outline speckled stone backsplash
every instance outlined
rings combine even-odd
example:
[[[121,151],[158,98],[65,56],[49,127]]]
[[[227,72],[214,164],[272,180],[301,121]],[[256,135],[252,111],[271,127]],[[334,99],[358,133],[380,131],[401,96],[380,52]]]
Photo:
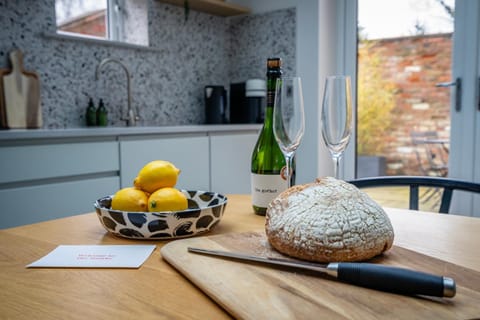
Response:
[[[0,0],[0,68],[9,68],[8,53],[16,47],[24,52],[24,68],[39,73],[41,84],[41,103],[45,128],[72,128],[85,126],[85,112],[89,97],[93,98],[97,106],[100,97],[104,100],[109,113],[109,126],[125,126],[121,118],[126,115],[127,101],[126,76],[122,68],[115,64],[107,64],[96,81],[94,72],[101,60],[109,57],[121,60],[131,72],[132,105],[136,108],[143,124],[151,126],[201,124],[205,122],[203,89],[205,85],[223,85],[228,89],[230,83],[244,81],[250,78],[265,78],[266,60],[270,55],[283,57],[286,75],[295,74],[295,9],[281,10],[263,14],[224,18],[193,11],[185,24],[183,8],[173,6],[149,0],[149,42],[151,49],[108,45],[91,42],[49,37],[44,34],[55,34],[55,0]]]

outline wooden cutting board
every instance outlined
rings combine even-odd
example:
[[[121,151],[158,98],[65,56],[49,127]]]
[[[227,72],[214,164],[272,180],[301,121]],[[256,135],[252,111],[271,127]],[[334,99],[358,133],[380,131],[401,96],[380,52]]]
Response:
[[[271,267],[216,258],[187,252],[188,247],[233,251],[264,256],[280,256],[269,246],[264,233],[251,233],[231,234],[178,240],[165,245],[161,250],[162,257],[233,316],[242,319],[439,319],[471,319],[480,317],[480,272],[475,271],[433,258],[399,247],[394,247],[382,256],[376,258],[371,262],[404,267],[450,277],[457,281],[457,295],[453,298],[410,297],[382,292],[349,285],[323,275],[276,269]]]
[[[21,50],[13,50],[9,55],[12,69],[4,69],[0,70],[0,119],[2,127],[11,129],[18,128],[38,128],[43,126],[40,104],[40,82],[37,74],[23,69],[23,56]]]

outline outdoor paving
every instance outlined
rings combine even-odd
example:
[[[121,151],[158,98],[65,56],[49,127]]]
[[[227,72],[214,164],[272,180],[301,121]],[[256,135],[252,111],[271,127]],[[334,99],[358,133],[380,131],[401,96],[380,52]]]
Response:
[[[385,207],[400,208],[408,209],[409,199],[409,191],[408,187],[391,187],[387,188],[363,188],[362,191],[366,192],[369,196],[381,205]],[[420,188],[419,195],[420,197],[419,210],[426,211],[438,212],[439,208],[439,201],[440,197],[433,188]]]

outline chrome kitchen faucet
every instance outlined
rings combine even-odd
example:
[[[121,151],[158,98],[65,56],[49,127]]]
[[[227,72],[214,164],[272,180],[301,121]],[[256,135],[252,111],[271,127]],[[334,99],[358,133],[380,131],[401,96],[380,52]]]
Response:
[[[130,77],[130,73],[127,67],[119,60],[111,58],[106,58],[100,62],[96,69],[96,80],[98,80],[100,71],[105,65],[111,62],[119,64],[124,70],[126,74],[127,80],[127,107],[128,105],[127,114],[127,118],[121,118],[121,120],[126,121],[127,126],[136,126],[137,121],[140,119],[135,113],[132,107],[131,102],[131,94]]]

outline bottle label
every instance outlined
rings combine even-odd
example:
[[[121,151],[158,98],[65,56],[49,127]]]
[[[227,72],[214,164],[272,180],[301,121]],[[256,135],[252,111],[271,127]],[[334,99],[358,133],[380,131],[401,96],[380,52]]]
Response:
[[[268,175],[251,173],[251,184],[252,204],[257,207],[266,208],[271,201],[280,193],[287,189],[287,181],[279,174],[274,174]]]

